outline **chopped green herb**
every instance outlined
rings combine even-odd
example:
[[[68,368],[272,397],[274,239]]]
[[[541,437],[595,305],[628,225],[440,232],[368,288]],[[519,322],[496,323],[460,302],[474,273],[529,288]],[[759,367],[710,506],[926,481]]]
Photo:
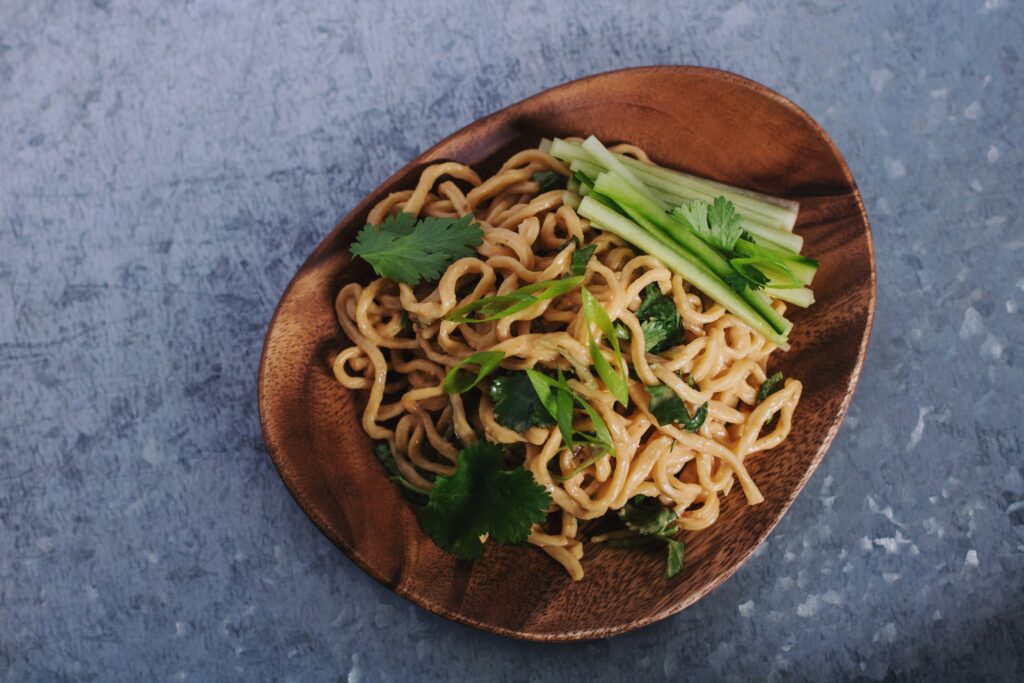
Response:
[[[631,338],[631,333],[629,328],[620,320],[616,320],[614,323],[614,327],[616,335],[621,341],[629,341]]]
[[[683,328],[680,316],[673,300],[661,293],[659,286],[655,283],[651,283],[643,290],[641,306],[637,309],[636,314],[644,333],[645,351],[655,353],[667,349],[681,341],[683,337]]]
[[[673,510],[662,505],[657,498],[637,495],[622,508],[618,513],[619,518],[632,530],[640,534],[661,536],[675,534],[673,525],[677,518]]]
[[[690,416],[681,398],[669,387],[665,385],[654,385],[645,387],[651,397],[648,409],[661,425],[676,424],[686,431],[696,432],[705,421],[708,413],[708,403],[706,402],[699,407],[693,417]]]
[[[609,316],[603,307],[587,288],[582,287],[582,308],[588,329],[590,355],[598,374],[616,400],[624,406],[628,406],[628,390],[626,366],[621,353],[618,339]],[[593,335],[591,326],[596,326],[611,344],[617,369],[613,369],[600,350]]]
[[[782,388],[784,380],[784,374],[780,371],[776,371],[763,382],[758,391],[756,399],[756,403],[761,403],[769,396]]]
[[[485,297],[457,309],[447,314],[444,319],[458,323],[479,323],[503,318],[525,309],[540,301],[549,300],[566,293],[580,285],[584,279],[582,275],[561,279],[532,283],[507,294]],[[473,313],[482,317],[473,317]]]
[[[530,472],[521,468],[506,470],[502,468],[502,451],[500,445],[479,441],[460,451],[454,474],[436,479],[427,504],[419,512],[420,525],[438,546],[462,559],[476,559],[482,555],[483,547],[480,537],[487,534],[498,543],[521,544],[527,540],[531,527],[544,521],[551,502],[550,494],[536,482]]]
[[[412,214],[403,212],[386,218],[379,226],[367,225],[361,230],[351,248],[351,253],[367,261],[380,276],[412,285],[437,279],[448,266],[459,258],[472,255],[475,247],[481,243],[483,231],[470,214],[461,218],[428,217],[418,220]]]
[[[784,383],[784,374],[780,371],[776,371],[763,382],[757,394],[755,405],[759,404],[767,398],[781,389]],[[778,413],[773,413],[767,417],[764,424],[769,426],[775,419]]]
[[[548,170],[534,173],[531,178],[540,185],[539,192],[543,193],[555,189],[565,189],[566,185],[566,178],[553,171]]]
[[[450,394],[461,394],[473,388],[494,371],[505,357],[505,353],[501,351],[484,351],[472,354],[461,361],[448,372],[445,378],[443,386],[445,391]],[[462,371],[468,365],[479,365],[478,372],[474,375]]]
[[[516,372],[493,379],[490,384],[489,393],[494,405],[494,416],[498,423],[521,434],[533,426],[546,427],[554,424],[532,387],[530,380],[525,372]]]
[[[673,539],[666,539],[667,543],[667,559],[665,577],[671,579],[680,573],[683,568],[684,564],[685,542]]]
[[[674,209],[672,214],[686,224],[706,243],[727,253],[732,252],[738,239],[742,236],[741,217],[736,211],[734,204],[723,196],[717,196],[711,205],[701,200],[696,199]]]
[[[598,245],[592,244],[585,247],[579,248],[573,253],[570,268],[570,272],[572,276],[581,276],[585,273],[587,265]]]
[[[685,547],[684,542],[673,538],[678,531],[675,525],[677,517],[674,511],[661,505],[658,499],[637,495],[618,512],[620,518],[630,530],[636,532],[638,536],[617,539],[610,544],[620,546],[641,544],[645,542],[661,542],[665,544],[667,551],[665,578],[671,579],[682,570]]]
[[[568,448],[573,448],[577,439],[596,447],[603,448],[615,456],[615,449],[607,426],[600,414],[581,396],[570,388],[563,374],[559,371],[557,380],[533,369],[527,369],[526,372],[541,403],[557,423],[564,442]],[[594,428],[594,434],[585,433],[574,429],[573,424],[574,404],[579,405],[590,418]]]

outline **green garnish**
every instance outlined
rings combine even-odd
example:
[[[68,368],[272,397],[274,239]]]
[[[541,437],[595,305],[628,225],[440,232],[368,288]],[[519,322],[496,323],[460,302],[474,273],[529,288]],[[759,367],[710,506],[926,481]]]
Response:
[[[672,210],[673,215],[682,220],[706,243],[727,253],[732,252],[736,242],[743,235],[742,218],[736,211],[734,204],[723,196],[717,196],[711,205],[699,199],[695,199]]]
[[[557,380],[535,370],[527,368],[526,373],[541,403],[555,421],[567,447],[572,449],[577,439],[615,455],[614,445],[608,428],[602,417],[585,399],[570,388],[563,374],[559,371]],[[575,405],[579,406],[590,418],[594,428],[594,434],[577,431],[573,425],[573,414]]]
[[[475,559],[481,556],[484,547],[480,537],[486,534],[499,543],[522,544],[527,540],[532,526],[545,520],[551,501],[551,495],[536,482],[530,472],[522,468],[507,470],[502,468],[502,450],[499,445],[478,441],[459,452],[455,472],[450,476],[436,478],[427,503],[418,513],[422,528],[440,548],[462,559]]]
[[[630,530],[634,531],[638,536],[610,541],[610,545],[616,546],[635,545],[647,542],[663,542],[667,547],[666,578],[672,578],[682,571],[685,547],[685,542],[673,538],[678,531],[675,525],[677,516],[673,510],[665,507],[655,498],[637,495],[620,510],[617,514]]]
[[[553,171],[548,170],[535,173],[532,175],[532,179],[539,184],[539,192],[542,193],[555,189],[565,189],[567,178]]]
[[[389,474],[388,479],[400,485],[411,501],[419,503],[424,503],[430,492],[413,484],[404,477],[397,468],[392,451],[387,442],[380,442],[375,445],[373,450],[374,454],[384,467]]]
[[[571,259],[570,272],[572,276],[581,276],[585,273],[587,265],[597,246],[596,244],[591,244],[586,247],[578,248],[573,254]]]
[[[768,284],[768,278],[757,268],[752,265],[752,260],[748,259],[732,259],[729,264],[733,266],[733,271],[725,276],[724,280],[732,290],[741,294],[746,287],[754,291],[762,289]]]
[[[531,381],[525,372],[514,372],[514,373],[497,377],[490,382],[489,393],[494,405],[494,418],[500,424],[521,434],[531,427],[548,427],[554,424],[532,387]]]
[[[661,425],[675,424],[686,431],[695,432],[701,427],[707,418],[708,410],[708,401],[699,407],[691,418],[682,399],[669,387],[665,385],[652,385],[645,388],[651,396],[648,409]]]
[[[505,357],[505,353],[501,351],[481,351],[467,357],[454,366],[446,375],[443,385],[445,392],[449,394],[461,394],[473,388],[494,371]],[[468,365],[479,365],[478,371],[475,376],[461,371]]]
[[[637,310],[635,314],[640,322],[641,328],[644,332],[645,345],[645,351],[656,353],[677,344],[683,337],[683,328],[680,316],[673,300],[662,294],[658,284],[652,283],[643,289],[641,306]]]
[[[457,259],[475,254],[474,248],[481,243],[483,232],[470,215],[459,218],[428,217],[418,220],[412,214],[403,212],[386,218],[379,226],[365,225],[351,247],[351,253],[367,261],[379,276],[411,285],[438,279],[445,269]]]
[[[759,404],[771,395],[783,388],[784,378],[782,371],[776,371],[762,383],[757,394],[755,405]],[[771,424],[779,414],[776,412],[768,416],[764,423],[766,426]]]
[[[541,301],[552,299],[568,292],[580,285],[585,277],[579,276],[533,283],[503,295],[485,297],[457,309],[447,314],[443,319],[457,323],[478,323],[495,320],[512,315]],[[481,315],[481,317],[472,317],[471,313]]]
[[[673,578],[682,570],[684,565],[685,543],[682,541],[674,539],[665,539],[667,544],[667,558],[665,575],[667,579]]]
[[[780,371],[776,371],[763,382],[759,389],[756,399],[756,404],[760,403],[768,397],[781,389],[784,381],[784,374]]]
[[[603,307],[587,288],[582,287],[582,308],[588,329],[590,356],[598,374],[616,400],[628,407],[628,390],[626,365],[621,354],[618,337],[609,316]],[[596,326],[602,333],[611,345],[618,370],[613,369],[600,350],[593,335],[591,326]]]

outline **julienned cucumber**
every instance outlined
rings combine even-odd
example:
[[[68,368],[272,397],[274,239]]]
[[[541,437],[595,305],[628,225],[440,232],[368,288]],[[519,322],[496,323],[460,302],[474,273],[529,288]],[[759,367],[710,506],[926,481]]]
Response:
[[[667,211],[695,199],[712,203],[716,195],[699,192],[686,192],[682,195],[667,182],[645,176],[643,172],[633,169],[636,176],[644,182],[658,203]],[[798,253],[802,249],[803,241],[802,237],[780,227],[772,227],[761,222],[747,213],[741,213],[743,228],[761,239]],[[608,167],[580,157],[570,161],[570,168],[574,171],[581,171],[594,178]],[[581,152],[586,153],[586,149],[580,148]]]
[[[641,250],[657,257],[669,268],[681,276],[712,299],[725,307],[734,315],[752,329],[784,350],[789,348],[786,336],[778,332],[743,299],[688,251],[681,247],[660,230],[647,231],[590,195],[583,199],[577,212],[602,229],[613,233]]]
[[[691,230],[638,191],[621,176],[613,171],[598,175],[594,191],[611,199],[631,217],[645,227],[647,223],[654,225],[694,256],[716,275],[723,279],[735,271],[726,259],[697,236]],[[762,317],[779,333],[787,334],[792,325],[771,306],[771,301],[765,293],[744,288],[742,296],[758,314]]]
[[[640,175],[646,184],[656,186],[652,180],[656,178],[680,195],[695,191],[712,197],[723,195],[735,204],[741,213],[748,214],[754,219],[771,226],[791,230],[798,214],[799,203],[720,183],[640,161],[626,155],[614,154],[624,165]],[[552,155],[568,163],[579,158],[593,162],[597,160],[583,148],[583,144],[555,138],[547,151]]]
[[[762,258],[767,260],[778,259],[805,285],[810,285],[819,266],[818,261],[787,250],[775,248],[764,244],[756,243],[741,238],[735,245],[735,251],[746,256]]]

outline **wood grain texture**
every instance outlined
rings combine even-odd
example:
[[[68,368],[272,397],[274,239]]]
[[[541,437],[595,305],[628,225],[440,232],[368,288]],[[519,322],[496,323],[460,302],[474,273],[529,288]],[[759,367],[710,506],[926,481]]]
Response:
[[[471,124],[421,155],[382,184],[335,227],[304,264],[281,299],[267,335],[260,367],[259,400],[262,426],[270,455],[295,499],[327,537],[377,580],[418,605],[457,621],[504,635],[537,640],[573,640],[613,635],[652,623],[684,609],[732,575],[776,525],[823,457],[846,412],[866,353],[875,302],[874,260],[867,217],[850,170],[823,130],[803,111],[778,94],[734,74],[696,67],[646,67],[602,74],[556,87]],[[542,136],[592,135],[608,142],[628,141],[644,148],[657,163],[743,187],[801,201],[797,232],[805,238],[804,253],[822,261],[814,286],[817,304],[807,311],[793,309],[792,351],[773,356],[772,366],[805,382],[791,437],[781,448],[751,457],[749,469],[767,500],[751,508],[738,490],[724,500],[721,518],[708,530],[687,535],[686,570],[674,581],[665,581],[660,553],[587,545],[584,581],[574,584],[559,565],[535,548],[488,545],[484,558],[474,563],[461,562],[440,550],[421,532],[413,508],[387,479],[360,424],[362,400],[336,383],[329,366],[331,354],[346,345],[332,309],[335,295],[346,282],[369,279],[369,269],[351,262],[347,248],[373,204],[389,192],[411,187],[424,165],[451,158],[487,174],[512,152],[535,145]]]

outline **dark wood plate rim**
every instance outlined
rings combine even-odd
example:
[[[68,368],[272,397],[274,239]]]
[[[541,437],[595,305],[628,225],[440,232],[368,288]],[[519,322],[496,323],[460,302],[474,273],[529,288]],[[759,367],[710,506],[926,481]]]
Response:
[[[554,634],[511,628],[469,617],[421,595],[392,584],[363,558],[357,549],[344,541],[334,530],[331,523],[308,500],[297,480],[289,475],[285,458],[268,437],[265,373],[270,338],[283,304],[302,272],[317,259],[341,229],[378,199],[373,192],[367,195],[326,234],[297,271],[282,294],[269,324],[260,358],[257,382],[257,396],[261,426],[269,455],[292,497],[323,534],[363,570],[384,586],[417,605],[448,619],[489,632],[522,640],[559,642],[608,637],[645,627],[682,611],[725,582],[743,565],[772,532],[815,471],[831,445],[846,415],[861,374],[872,332],[877,295],[875,255],[869,220],[857,184],[843,156],[823,128],[803,109],[781,94],[757,82],[729,71],[710,67],[683,65],[652,65],[606,71],[555,85],[467,124],[429,148],[377,185],[375,189],[389,187],[441,147],[471,127],[500,116],[508,110],[544,96],[552,90],[617,74],[632,72],[694,74],[705,74],[754,91],[793,112],[826,143],[839,165],[858,209],[866,237],[870,271],[867,316],[855,361],[841,404],[835,418],[820,443],[811,463],[795,487],[786,492],[784,502],[779,513],[735,563],[699,590],[654,614],[598,628],[587,628]]]

